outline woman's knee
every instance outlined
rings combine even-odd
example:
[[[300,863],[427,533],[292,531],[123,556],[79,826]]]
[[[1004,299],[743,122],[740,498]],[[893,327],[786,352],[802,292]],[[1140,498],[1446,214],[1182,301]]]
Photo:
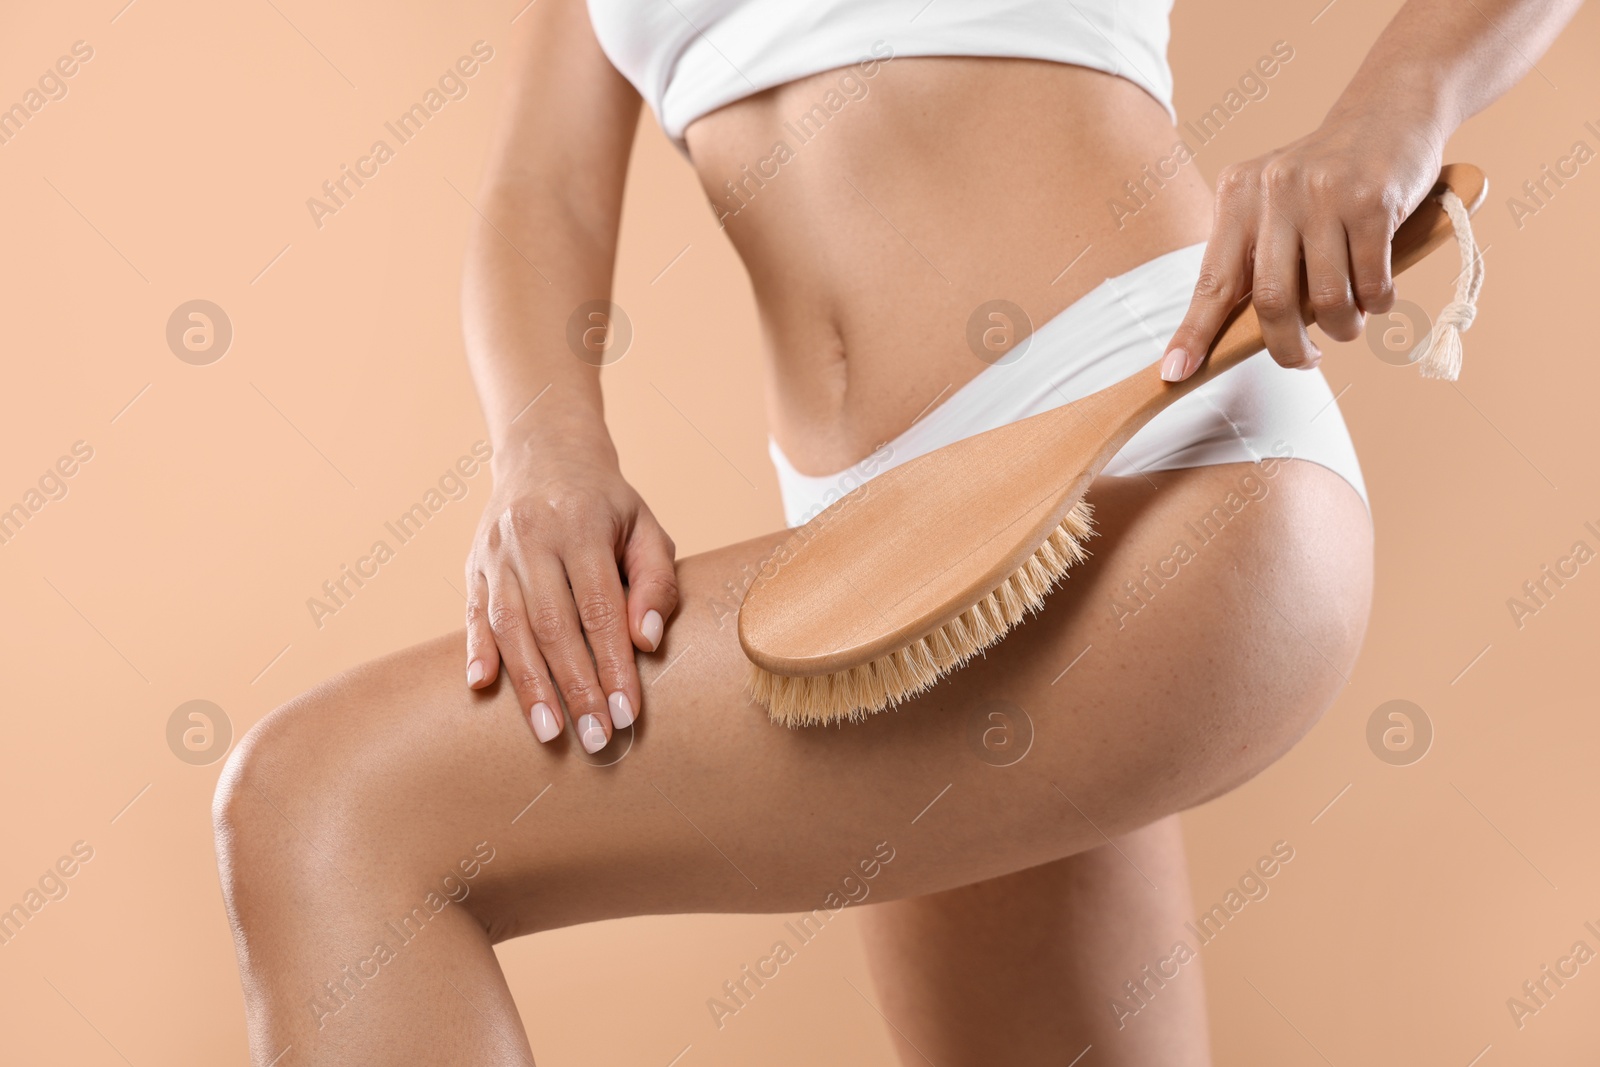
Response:
[[[391,661],[356,669],[277,708],[247,733],[225,765],[213,802],[214,827],[224,885],[231,898],[257,892],[264,880],[287,897],[313,891],[315,887],[417,887],[464,864],[478,874],[488,830],[471,826],[473,815],[484,811],[482,776],[494,759],[485,756],[485,733],[505,732],[503,700],[445,691],[434,682],[426,646],[410,652],[405,667]]]
[[[302,889],[321,879],[349,878],[339,865],[339,854],[349,841],[360,838],[364,829],[357,825],[373,804],[358,761],[348,765],[351,772],[342,776],[330,744],[319,743],[318,725],[347,711],[334,686],[322,686],[278,708],[247,732],[226,762],[213,799],[213,821],[220,871],[230,904],[241,919],[252,914],[251,902],[293,892],[291,885],[302,882]]]

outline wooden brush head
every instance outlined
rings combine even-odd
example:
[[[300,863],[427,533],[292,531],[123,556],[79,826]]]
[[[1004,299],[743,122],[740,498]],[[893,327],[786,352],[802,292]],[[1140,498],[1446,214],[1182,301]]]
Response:
[[[766,562],[744,598],[738,619],[741,644],[752,662],[776,675],[807,676],[836,673],[892,653],[946,623],[992,591],[1023,565],[1089,486],[1100,450],[1116,448],[1099,434],[1085,433],[1062,442],[1053,425],[1029,419],[964,439],[900,465],[851,492],[794,533]]]

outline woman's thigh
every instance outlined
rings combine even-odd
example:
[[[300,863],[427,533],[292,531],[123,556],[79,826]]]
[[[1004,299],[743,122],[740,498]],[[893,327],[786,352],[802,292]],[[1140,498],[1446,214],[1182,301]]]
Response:
[[[1201,962],[1187,963],[1181,980],[1166,982],[1134,1025],[1129,1025],[1122,982],[1146,981],[1142,968],[1168,954],[1193,912],[1179,815],[1171,815],[1073,856],[998,878],[947,891],[865,907],[857,918],[884,1017],[893,1021],[893,1036],[902,1065],[1007,1063],[1008,1067],[1061,1067],[1092,1046],[1095,1067],[1210,1067]]]
[[[241,744],[218,791],[217,813],[230,906],[244,931],[276,914],[320,915],[306,930],[355,944],[368,934],[354,928],[402,914],[453,871],[472,869],[464,907],[497,938],[614,916],[705,911],[820,911],[866,895],[877,901],[940,891],[1069,856],[1238,785],[1278,757],[1316,721],[1351,671],[1370,597],[1370,529],[1362,503],[1335,474],[1303,462],[1282,462],[1271,473],[1240,464],[1162,473],[1156,479],[1102,479],[1093,489],[1099,532],[1090,562],[1074,570],[1043,610],[983,657],[919,698],[856,725],[793,730],[773,725],[748,698],[734,615],[743,579],[784,536],[772,535],[680,561],[681,605],[658,652],[640,658],[645,699],[637,724],[591,758],[567,734],[540,746],[508,686],[473,693],[463,683],[463,635],[454,633],[352,670],[272,713]],[[1012,731],[1010,747],[996,745],[996,726]]]

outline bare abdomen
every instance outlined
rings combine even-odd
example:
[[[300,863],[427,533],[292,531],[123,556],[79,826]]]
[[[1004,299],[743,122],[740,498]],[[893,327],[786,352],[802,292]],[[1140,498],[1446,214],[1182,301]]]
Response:
[[[1166,251],[1206,239],[1211,192],[1191,161],[1169,178],[1150,179],[1158,161],[1170,158],[1178,136],[1162,106],[1132,82],[1096,71],[1041,61],[976,58],[901,58],[879,63],[870,76],[855,68],[825,72],[737,102],[692,124],[686,136],[702,186],[749,271],[766,330],[774,387],[773,434],[801,471],[820,474],[844,468],[901,431],[938,396],[947,394],[988,366],[968,345],[968,322],[986,301],[1009,300],[1037,327],[1100,282]],[[1127,182],[1141,185],[1139,200],[1128,197]]]

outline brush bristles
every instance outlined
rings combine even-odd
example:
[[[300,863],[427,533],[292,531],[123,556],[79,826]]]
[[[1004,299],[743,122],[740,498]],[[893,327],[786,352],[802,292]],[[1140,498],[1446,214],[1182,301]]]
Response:
[[[898,651],[841,673],[802,677],[777,675],[751,663],[748,686],[753,699],[767,707],[773,721],[790,726],[814,725],[859,720],[919,694],[1003,638],[1014,627],[1042,607],[1049,593],[1068,570],[1088,557],[1083,542],[1093,534],[1091,506],[1080,500],[1025,564],[980,601],[949,622]]]

